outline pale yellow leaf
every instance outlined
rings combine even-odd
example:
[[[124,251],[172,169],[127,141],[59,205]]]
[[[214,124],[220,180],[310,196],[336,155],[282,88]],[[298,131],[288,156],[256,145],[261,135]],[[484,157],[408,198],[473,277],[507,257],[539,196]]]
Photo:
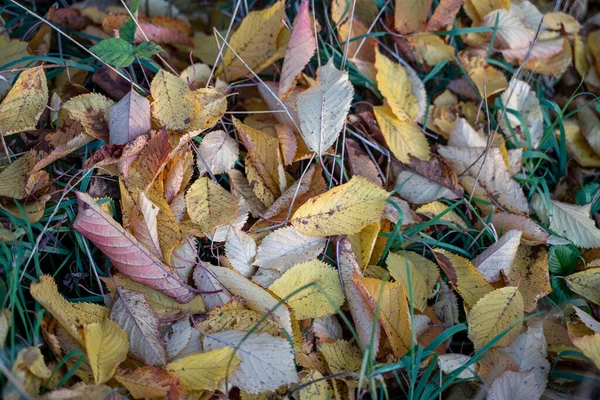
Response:
[[[526,82],[514,78],[510,81],[508,89],[500,96],[506,109],[515,111],[521,114],[522,120],[512,113],[506,111],[503,118],[500,122],[500,126],[508,137],[512,133],[507,125],[506,119],[519,139],[522,147],[527,148],[537,148],[543,136],[543,119],[542,112],[539,101],[535,93]],[[522,126],[521,120],[526,122],[526,127]],[[501,112],[497,113],[500,117]]]
[[[360,351],[349,342],[345,340],[338,340],[334,342],[321,344],[318,349],[327,365],[331,374],[351,371],[351,372],[360,370],[362,359]]]
[[[212,234],[217,226],[231,223],[236,217],[238,213],[238,209],[237,202],[233,196],[222,187],[206,177],[200,177],[190,188],[186,194],[186,201],[188,213],[193,222],[199,225],[201,230],[206,233]]]
[[[345,297],[340,283],[338,273],[334,268],[323,262],[318,260],[312,260],[294,266],[288,270],[278,279],[269,286],[269,290],[281,298],[286,298],[291,295],[293,296],[285,301],[294,311],[295,316],[298,320],[321,317],[336,313],[339,308],[344,302]],[[320,285],[318,286],[314,285],[304,289],[296,294],[292,295],[295,291],[312,283]]]
[[[435,283],[440,279],[439,269],[436,264],[414,252],[402,252],[394,253],[390,252],[386,260],[387,267],[390,274],[394,280],[402,284],[407,294],[410,286],[412,291],[412,302],[414,307],[423,313],[427,305],[427,299],[432,295]]]
[[[145,366],[133,370],[125,369],[119,369],[114,378],[127,389],[133,398],[137,399],[158,397],[162,398],[166,397],[173,381],[176,378],[174,374],[167,372],[164,368],[151,366]]]
[[[580,166],[588,168],[595,168],[600,167],[600,141],[597,140],[600,136],[600,130],[596,127],[600,125],[600,120],[594,114],[582,115],[583,108],[579,114],[579,120],[583,129],[581,129],[579,123],[573,120],[563,120],[564,134],[568,151]],[[560,140],[561,130],[556,128],[555,133],[556,137]],[[592,133],[587,141],[584,134]],[[592,140],[596,150],[590,144],[588,140]],[[592,129],[586,131],[587,126]],[[598,123],[595,126],[594,122]]]
[[[301,232],[313,236],[329,236],[343,234],[352,234],[358,232],[366,226],[380,220],[389,193],[362,177],[354,176],[351,180],[309,200],[296,211],[291,219],[293,226]]]
[[[227,100],[223,94],[212,88],[200,88],[186,93],[186,101],[193,104],[193,111],[190,118],[189,125],[189,130],[196,131],[203,131],[212,127],[222,118],[226,111],[227,105]],[[180,100],[182,104],[185,102]]]
[[[301,385],[308,384],[304,388],[298,391],[299,400],[330,400],[333,396],[333,392],[327,380],[322,380],[323,376],[322,373],[316,370],[308,370],[304,372],[300,381]]]
[[[600,304],[600,268],[591,268],[565,277],[567,284],[571,290],[584,297],[596,304]]]
[[[448,374],[454,371],[459,368],[463,367],[472,358],[466,355],[456,353],[458,354],[443,354],[438,356],[438,364],[443,373]],[[474,379],[476,376],[475,366],[471,365],[462,371],[456,378],[459,379]]]
[[[455,225],[464,229],[467,229],[466,223],[464,221],[456,212],[452,210],[448,210],[449,207],[446,204],[436,201],[429,203],[424,205],[416,209],[416,213],[422,214],[432,219],[436,218],[439,221],[443,221],[451,223]]]
[[[365,227],[359,232],[348,236],[355,254],[360,257],[361,268],[365,269],[370,261],[377,238],[381,228],[380,222],[378,221]]]
[[[13,86],[0,105],[0,132],[4,136],[27,130],[35,129],[37,123],[48,101],[48,88],[44,68],[40,66],[23,71]]]
[[[185,81],[163,69],[161,69],[152,81],[150,89],[153,100],[151,107],[153,117],[168,129],[173,130],[182,130],[190,127],[190,120],[194,111],[194,106],[189,98],[189,89]]]
[[[380,129],[391,151],[396,158],[402,162],[409,163],[410,159],[409,154],[422,160],[427,160],[430,158],[429,145],[425,136],[417,124],[409,120],[400,120],[394,114],[391,108],[384,106],[377,106],[373,108]]]
[[[375,66],[377,69],[377,82],[378,88],[387,101],[389,106],[394,114],[401,120],[415,120],[419,112],[419,107],[416,99],[412,92],[412,86],[405,68],[398,63],[395,63],[390,59],[382,54],[377,49]]]
[[[467,14],[473,21],[475,25],[479,25],[481,21],[486,15],[495,10],[499,9],[503,9],[508,10],[510,7],[510,0],[465,0],[464,8]]]
[[[592,360],[596,367],[600,369],[600,334],[596,334],[592,335],[589,335],[581,337],[572,338],[573,344],[582,351],[585,356]]]
[[[535,32],[527,28],[519,18],[509,10],[499,9],[491,12],[484,17],[480,25],[493,28],[497,25],[497,29],[495,33],[495,38],[494,45],[503,48],[516,49],[529,47],[535,36]],[[492,32],[485,32],[484,35],[490,39],[492,35]]]
[[[126,334],[121,327],[109,319],[104,320],[90,324],[84,326],[83,333],[86,351],[94,376],[94,380],[96,384],[101,384],[107,382],[115,374],[117,366],[126,359],[127,354],[129,350],[129,343]]]
[[[496,342],[494,346],[504,346],[510,344],[515,337],[519,335],[523,322],[524,309],[523,299],[517,287],[508,287],[497,289],[487,294],[476,303],[470,311],[467,319],[469,330],[469,337],[474,344],[475,349],[480,349],[507,329],[512,328]]]
[[[539,399],[544,390],[544,385],[539,385],[536,380],[533,372],[516,372],[508,370],[502,373],[493,383],[488,391],[488,400],[494,400],[517,399]]]
[[[451,62],[454,58],[455,48],[452,46],[445,43],[442,37],[432,34],[426,33],[423,33],[412,36],[406,38],[409,45],[413,51],[416,58],[419,63],[434,66],[443,61]]]
[[[236,369],[240,363],[239,357],[235,353],[232,347],[223,346],[204,353],[196,353],[168,364],[167,369],[178,377],[181,381],[182,387],[189,391],[200,390],[205,390],[214,391],[218,389],[221,382],[227,375],[231,375]]]

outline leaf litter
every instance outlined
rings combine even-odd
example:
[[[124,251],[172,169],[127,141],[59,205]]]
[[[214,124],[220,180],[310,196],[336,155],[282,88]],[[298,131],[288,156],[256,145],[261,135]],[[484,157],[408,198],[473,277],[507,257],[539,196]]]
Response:
[[[31,11],[16,1],[0,38],[0,128],[4,156],[0,174],[0,238],[2,245],[0,348],[4,348],[4,398],[242,398],[349,399],[358,398],[595,398],[600,365],[600,184],[596,168],[600,167],[600,32],[592,21],[598,5],[585,1],[558,10],[548,2],[494,0],[282,2],[197,6],[189,2],[81,2],[58,8],[41,5]]]

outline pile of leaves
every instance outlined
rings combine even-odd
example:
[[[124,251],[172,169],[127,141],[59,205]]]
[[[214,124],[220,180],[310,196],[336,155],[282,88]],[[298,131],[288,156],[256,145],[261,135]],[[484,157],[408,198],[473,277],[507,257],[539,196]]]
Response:
[[[287,1],[227,4],[153,0],[138,2],[85,2],[59,8],[30,7],[13,0],[3,10],[3,33],[0,37],[0,129],[4,155],[0,178],[0,307],[0,367],[4,398],[84,399],[143,398],[200,399],[228,397],[245,399],[464,398],[519,399],[597,398],[600,385],[600,123],[600,35],[594,6],[582,1],[553,4],[503,0]]]

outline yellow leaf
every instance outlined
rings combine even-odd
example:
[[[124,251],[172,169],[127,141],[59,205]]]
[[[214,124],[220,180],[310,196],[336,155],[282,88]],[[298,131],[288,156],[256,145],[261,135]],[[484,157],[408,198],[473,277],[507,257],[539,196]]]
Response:
[[[119,369],[115,375],[115,379],[129,391],[132,397],[136,399],[145,398],[163,398],[167,397],[169,390],[176,377],[175,375],[166,371],[163,367],[149,366],[145,366],[132,370],[125,370]]]
[[[586,76],[589,70],[590,66],[587,57],[585,44],[583,42],[581,35],[577,35],[574,40],[573,50],[574,64],[577,71],[582,78]]]
[[[584,297],[596,304],[600,304],[600,268],[591,268],[565,277],[567,284],[571,290]]]
[[[201,295],[196,295],[189,303],[180,303],[173,299],[141,283],[136,282],[129,278],[119,274],[115,274],[110,279],[106,278],[101,278],[111,293],[118,294],[116,286],[128,290],[142,293],[144,297],[152,309],[160,319],[174,319],[191,313],[193,314],[205,311],[204,302]]]
[[[380,220],[389,193],[382,189],[365,178],[355,175],[351,180],[307,201],[294,214],[291,220],[292,224],[301,232],[313,236],[327,236],[358,233],[366,226]]]
[[[106,382],[115,374],[117,366],[126,359],[129,348],[129,343],[126,334],[121,327],[108,318],[101,321],[86,325],[83,330],[86,350],[94,376],[94,380],[96,384],[101,384]]]
[[[239,364],[239,359],[235,354],[234,348],[229,347],[225,347],[205,353],[196,353],[183,358],[168,364],[167,369],[179,377],[181,384],[184,389],[189,391],[206,390],[213,391],[217,390],[221,381],[229,374],[233,373]]]
[[[377,50],[375,66],[377,69],[377,82],[378,88],[385,98],[396,117],[402,120],[415,120],[419,112],[419,108],[415,97],[413,94],[412,86],[405,68],[401,65],[392,61]]]
[[[281,329],[277,324],[270,319],[266,319],[258,325],[257,324],[264,315],[252,310],[244,309],[231,309],[227,307],[231,302],[223,306],[214,308],[209,314],[207,319],[201,322],[195,324],[200,331],[206,334],[216,333],[229,330],[242,331],[248,331],[252,329],[256,333],[267,333],[273,336],[283,336]]]
[[[104,320],[109,316],[110,311],[108,308],[95,304],[81,302],[75,303],[67,301],[64,297],[59,294],[57,286],[52,277],[48,275],[41,275],[39,283],[31,283],[30,292],[33,298],[41,304],[60,324],[60,325],[80,343],[83,344],[84,342],[79,329],[86,325]]]
[[[600,157],[592,148],[582,133],[579,125],[576,121],[570,120],[563,121],[565,138],[568,150],[580,166],[588,168],[595,168],[600,167]],[[559,140],[561,134],[560,129],[556,129],[555,134]],[[598,138],[594,135],[594,139]]]
[[[434,66],[443,61],[453,61],[454,57],[454,47],[445,43],[441,37],[433,34],[426,33],[408,37],[407,40],[409,45],[413,51],[418,62],[422,64],[427,64],[430,66]]]
[[[320,287],[312,286],[307,288],[295,294],[285,302],[294,310],[295,317],[300,320],[327,316],[335,313],[344,302],[345,297],[340,283],[338,273],[334,268],[323,262],[318,260],[312,260],[294,266],[287,271],[278,279],[269,286],[269,290],[281,298],[285,298],[300,288],[311,283],[317,283]],[[327,298],[322,292],[326,292]]]
[[[423,31],[432,5],[432,0],[396,0],[395,5],[394,26],[397,31],[404,35]]]
[[[505,346],[511,343],[514,338],[519,335],[523,322],[524,306],[522,297],[517,287],[506,287],[489,292],[475,304],[469,313],[467,320],[469,329],[469,337],[474,344],[476,350],[479,350],[505,330],[513,326],[509,331],[498,340],[494,346]]]
[[[338,340],[331,343],[324,343],[319,346],[319,351],[323,357],[329,368],[330,373],[350,372],[359,371],[362,364],[362,358],[360,352],[349,342],[345,340]]]
[[[44,70],[42,66],[24,70],[0,105],[0,133],[5,136],[26,130],[30,130],[35,129],[37,123],[48,101],[48,88]]]
[[[152,116],[159,121],[161,125],[165,125],[167,129],[174,130],[184,130],[190,126],[190,120],[194,113],[194,106],[189,97],[195,97],[189,94],[190,91],[186,83],[178,77],[164,70],[160,70],[153,80],[150,88],[153,100],[151,106]]]
[[[430,158],[429,145],[425,136],[417,124],[409,120],[401,120],[397,118],[389,107],[383,106],[377,106],[373,108],[380,129],[390,149],[395,157],[400,161],[408,164],[410,160],[409,154],[422,160],[427,160]]]
[[[464,8],[467,14],[473,21],[474,25],[478,25],[485,16],[491,12],[498,9],[504,9],[508,10],[510,7],[510,0],[465,0]]]
[[[533,247],[520,245],[517,251],[515,259],[511,266],[507,279],[507,283],[511,286],[516,286],[522,295],[524,303],[524,310],[529,313],[534,311],[537,305],[537,301],[552,292],[552,288],[550,284],[550,279],[548,269],[548,254],[544,246]]]
[[[4,347],[6,339],[11,327],[12,321],[12,314],[9,309],[5,308],[0,313],[0,349],[1,351]]]
[[[374,314],[379,307],[379,312],[378,319],[386,333],[394,354],[398,358],[403,356],[407,351],[413,347],[410,314],[409,308],[405,292],[402,286],[399,282],[385,282],[378,279],[371,278],[367,278],[354,274],[353,279],[358,289],[369,305]]]
[[[186,99],[193,104],[193,111],[189,125],[189,130],[196,131],[203,131],[214,126],[225,113],[227,106],[227,101],[224,95],[211,88],[203,88],[192,91],[188,91],[186,95]]]
[[[469,260],[442,249],[435,249],[435,254],[439,261],[441,266],[453,287],[457,290],[462,297],[465,303],[472,307],[483,297],[495,289],[486,281],[484,277],[473,265]]]
[[[322,373],[316,370],[305,370],[301,379],[301,385],[309,384],[302,389],[298,391],[299,400],[329,400],[334,396],[327,380],[322,380],[323,376]]]
[[[61,121],[65,121],[68,118],[78,121],[84,127],[85,133],[96,138],[104,141],[108,143],[109,139],[109,110],[115,103],[111,100],[97,93],[89,93],[74,97],[64,103],[59,113]]]
[[[576,337],[572,338],[573,344],[582,351],[585,356],[592,360],[596,367],[600,369],[600,334],[594,334],[581,337]]]
[[[427,299],[433,294],[434,286],[440,277],[439,270],[436,264],[414,252],[403,252],[399,253],[389,253],[386,262],[389,272],[393,279],[402,284],[406,293],[408,293],[409,284],[412,288],[412,296],[413,306],[420,311],[423,312],[427,306]],[[408,274],[410,272],[410,280]]]
[[[467,229],[466,223],[464,221],[455,211],[451,210],[447,211],[449,207],[446,204],[436,201],[423,205],[416,210],[417,213],[425,215],[431,219],[435,218],[440,214],[444,213],[444,215],[439,216],[438,220],[452,223],[462,228]]]
[[[193,222],[199,225],[201,230],[206,234],[213,234],[217,226],[231,223],[236,217],[238,213],[238,208],[236,199],[228,192],[219,185],[213,182],[208,177],[200,177],[189,189],[186,194],[187,210]]]
[[[260,11],[251,11],[243,20],[239,27],[232,36],[229,43],[233,51],[228,47],[224,50],[223,59],[225,71],[220,66],[218,73],[223,73],[226,80],[230,82],[250,74],[244,65],[236,56],[233,50],[255,73],[259,73],[271,63],[284,56],[288,41],[279,36],[285,28],[282,22],[285,18],[284,8],[285,1],[278,1],[270,7]]]
[[[364,270],[367,266],[371,258],[379,232],[380,232],[381,225],[379,221],[366,226],[359,232],[348,236],[354,252],[360,259],[361,268]]]

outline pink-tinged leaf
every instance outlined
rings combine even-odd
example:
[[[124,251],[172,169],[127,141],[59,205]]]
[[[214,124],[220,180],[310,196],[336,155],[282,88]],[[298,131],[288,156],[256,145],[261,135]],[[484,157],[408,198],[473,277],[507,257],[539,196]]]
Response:
[[[109,144],[125,144],[150,131],[151,127],[150,108],[150,104],[149,100],[132,89],[127,95],[109,109]]]
[[[314,35],[314,31],[308,6],[308,1],[305,0],[301,3],[299,11],[296,17],[284,59],[279,87],[279,96],[285,96],[293,86],[296,78],[308,63],[312,57],[316,49],[316,43]]]
[[[435,31],[440,30],[453,23],[457,14],[462,6],[465,0],[441,0],[439,4],[436,8],[433,14],[427,23],[426,28],[427,31]]]
[[[128,232],[109,215],[99,207],[91,196],[81,192],[76,192],[79,210],[74,225],[75,229],[88,239],[110,259],[115,268],[135,281],[142,283],[182,303],[188,303],[194,296],[192,289],[183,282],[175,275],[171,268],[163,263],[139,243],[133,235]]]
[[[172,149],[169,140],[169,134],[164,128],[159,131],[152,131],[150,140],[146,144],[128,170],[127,183],[128,187],[136,187],[144,191],[148,190],[165,167],[169,159],[169,155]]]
[[[521,62],[527,57],[528,60],[541,60],[549,58],[558,54],[563,50],[563,37],[556,38],[558,39],[540,40],[536,41],[532,44],[525,47],[512,49],[505,49],[500,51],[508,62]]]
[[[276,127],[277,134],[282,154],[284,165],[291,165],[293,162],[298,148],[297,144],[296,137],[292,128],[286,125],[278,124]]]

